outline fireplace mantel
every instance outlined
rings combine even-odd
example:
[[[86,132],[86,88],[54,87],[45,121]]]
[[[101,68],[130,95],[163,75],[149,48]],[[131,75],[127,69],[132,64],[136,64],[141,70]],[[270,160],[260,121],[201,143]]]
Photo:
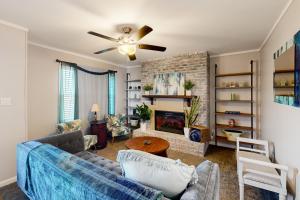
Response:
[[[142,95],[142,97],[147,98],[149,98],[151,101],[151,105],[153,105],[153,100],[159,98],[169,98],[178,99],[182,99],[187,102],[187,105],[190,106],[191,100],[193,98],[197,96],[193,96],[177,95]]]

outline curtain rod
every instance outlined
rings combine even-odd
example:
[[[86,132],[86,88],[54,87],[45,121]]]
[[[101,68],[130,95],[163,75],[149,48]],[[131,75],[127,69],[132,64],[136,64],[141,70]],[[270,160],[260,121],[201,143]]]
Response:
[[[87,70],[79,66],[75,63],[64,61],[57,59],[56,58],[56,62],[62,63],[66,63],[72,65],[72,67],[73,67],[84,72],[89,73],[95,75],[104,75],[112,73],[117,73],[117,71],[111,70],[109,70],[105,72],[95,72]]]

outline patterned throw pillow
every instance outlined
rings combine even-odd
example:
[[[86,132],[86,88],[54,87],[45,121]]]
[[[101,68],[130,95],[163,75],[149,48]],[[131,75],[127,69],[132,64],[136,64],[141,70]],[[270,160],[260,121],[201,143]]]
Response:
[[[81,120],[79,119],[75,120],[69,122],[61,123],[57,125],[58,132],[59,134],[73,132],[79,130],[81,130]]]

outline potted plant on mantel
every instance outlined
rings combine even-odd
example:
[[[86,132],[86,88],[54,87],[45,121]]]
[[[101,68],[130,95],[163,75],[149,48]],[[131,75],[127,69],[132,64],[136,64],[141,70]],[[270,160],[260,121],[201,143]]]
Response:
[[[150,95],[150,90],[151,92],[153,90],[153,86],[150,84],[146,84],[146,86],[145,84],[143,88],[145,92],[145,95]]]
[[[196,97],[194,98],[193,98],[191,103],[191,107],[186,107],[184,108],[185,118],[185,122],[184,133],[185,137],[189,138],[190,134],[190,127],[193,126],[197,119],[199,114],[199,112],[201,105],[200,97]]]
[[[192,88],[196,85],[190,80],[186,80],[188,81],[185,81],[184,85],[186,96],[191,96],[192,94],[192,90],[191,92]]]
[[[143,104],[139,106],[138,104],[136,108],[137,112],[138,117],[139,115],[140,121],[140,125],[141,131],[145,132],[147,128],[147,123],[150,119],[152,111],[144,102]]]

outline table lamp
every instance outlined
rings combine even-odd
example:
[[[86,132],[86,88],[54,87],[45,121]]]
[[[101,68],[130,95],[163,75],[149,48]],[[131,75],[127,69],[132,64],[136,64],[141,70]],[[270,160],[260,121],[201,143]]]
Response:
[[[98,104],[93,104],[91,110],[91,112],[94,112],[94,120],[97,121],[97,112],[101,111],[100,110]]]

